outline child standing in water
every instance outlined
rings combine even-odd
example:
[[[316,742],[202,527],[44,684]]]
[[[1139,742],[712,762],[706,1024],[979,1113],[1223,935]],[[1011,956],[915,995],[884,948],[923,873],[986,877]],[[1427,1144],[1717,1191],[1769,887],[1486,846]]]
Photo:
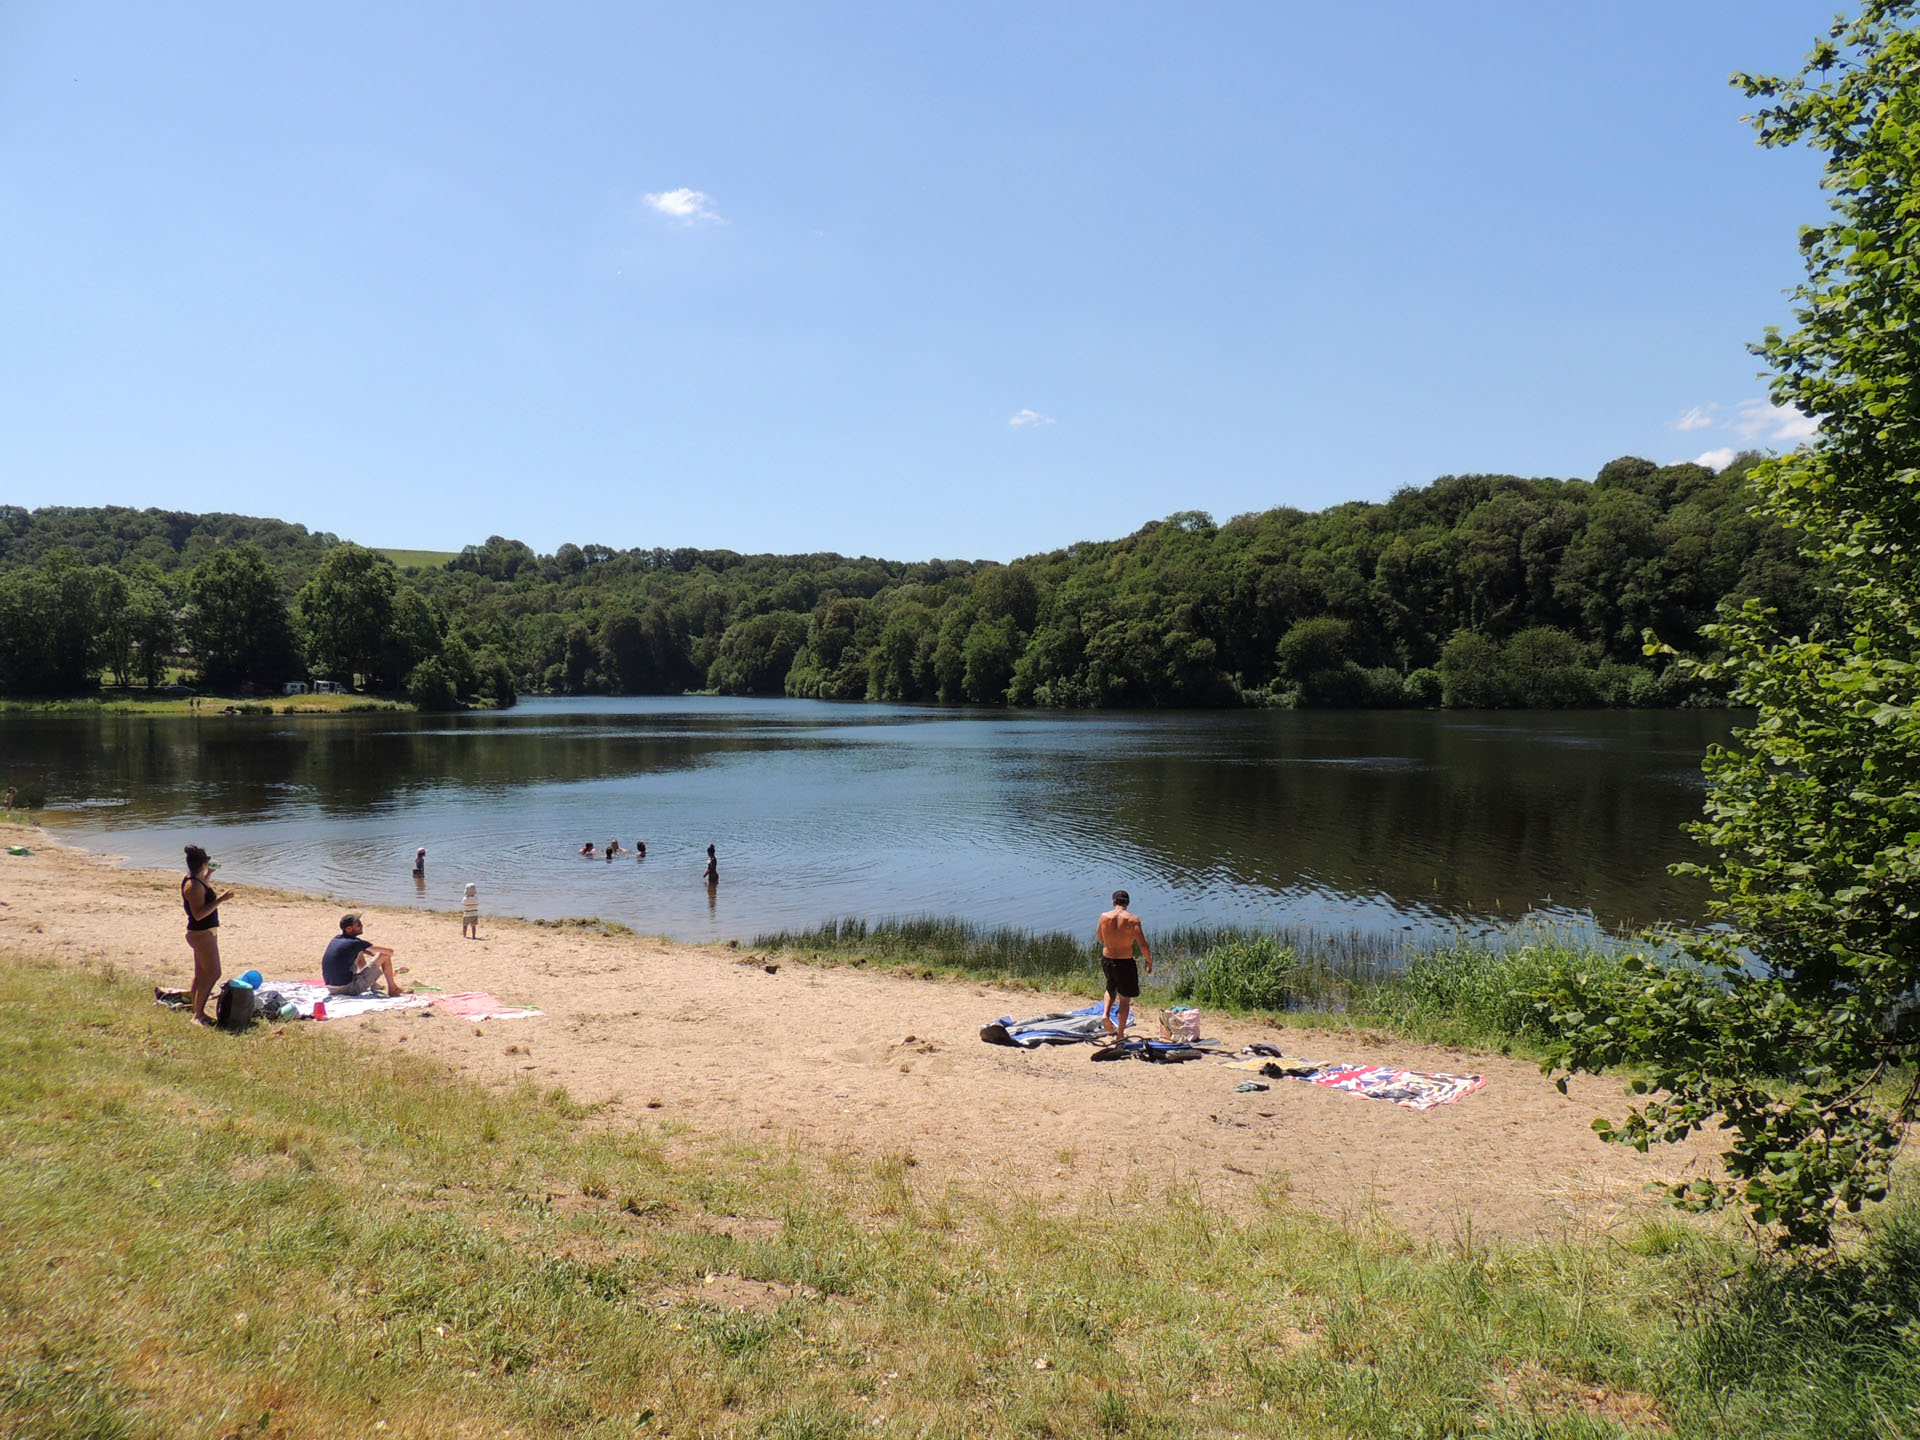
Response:
[[[465,885],[462,906],[462,938],[478,938],[479,905],[476,885],[470,882]]]

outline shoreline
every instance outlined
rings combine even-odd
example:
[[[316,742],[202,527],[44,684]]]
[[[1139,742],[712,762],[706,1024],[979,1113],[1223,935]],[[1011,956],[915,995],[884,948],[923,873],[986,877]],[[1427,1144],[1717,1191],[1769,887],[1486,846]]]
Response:
[[[1082,998],[949,976],[931,980],[845,964],[818,965],[750,947],[698,946],[560,924],[483,916],[480,941],[462,940],[457,914],[361,906],[370,940],[393,946],[406,983],[491,992],[506,1004],[541,1008],[540,1018],[477,1024],[423,1008],[327,1022],[329,1036],[423,1053],[482,1086],[558,1088],[614,1125],[670,1121],[709,1139],[741,1135],[865,1158],[908,1157],[927,1183],[957,1185],[1067,1213],[1089,1203],[1184,1186],[1237,1214],[1274,1182],[1320,1213],[1376,1215],[1418,1237],[1444,1238],[1462,1229],[1515,1241],[1605,1233],[1651,1210],[1645,1184],[1708,1173],[1716,1155],[1707,1141],[1642,1155],[1597,1141],[1589,1123],[1624,1111],[1618,1081],[1580,1077],[1563,1097],[1532,1062],[1386,1037],[1207,1017],[1229,1050],[1263,1037],[1314,1058],[1487,1076],[1484,1090],[1425,1114],[1284,1079],[1264,1093],[1234,1093],[1244,1075],[1203,1060],[1183,1065],[1088,1064],[1084,1045],[1021,1051],[981,1043],[978,1027],[1003,1014],[1025,1015]],[[0,949],[24,956],[136,973],[156,984],[182,984],[189,966],[172,874],[125,865],[35,829],[33,857],[0,857]],[[259,968],[270,981],[310,978],[351,897],[247,886],[221,911],[224,973]],[[156,1011],[155,1031],[187,1019]]]

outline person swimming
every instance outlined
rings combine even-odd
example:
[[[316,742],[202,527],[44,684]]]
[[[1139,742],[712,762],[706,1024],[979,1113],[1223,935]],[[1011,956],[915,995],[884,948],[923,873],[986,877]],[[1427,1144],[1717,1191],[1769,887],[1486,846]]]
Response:
[[[645,840],[636,840],[634,850],[636,859],[645,860],[647,853],[647,846]]]
[[[614,838],[609,841],[605,849],[606,856],[610,859],[624,852],[618,840]]]
[[[591,858],[596,858],[598,853],[594,842],[589,841],[584,844],[577,853],[582,857]]]

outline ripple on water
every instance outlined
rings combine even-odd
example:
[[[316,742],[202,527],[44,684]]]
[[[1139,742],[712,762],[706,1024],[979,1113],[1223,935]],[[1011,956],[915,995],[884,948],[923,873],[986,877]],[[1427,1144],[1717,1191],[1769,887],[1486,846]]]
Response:
[[[1700,773],[1683,762],[1720,735],[1710,717],[1582,715],[1471,721],[1431,714],[1047,715],[674,700],[539,706],[451,722],[404,717],[304,727],[299,745],[229,730],[212,750],[181,726],[117,726],[112,747],[85,751],[80,730],[9,729],[10,754],[50,792],[92,797],[68,806],[63,824],[138,863],[176,866],[184,839],[206,844],[224,859],[223,879],[324,891],[361,901],[452,910],[470,880],[488,911],[549,917],[592,914],[696,940],[842,916],[961,912],[983,922],[1081,930],[1112,887],[1124,884],[1157,924],[1244,923],[1422,926],[1513,914],[1535,901],[1614,924],[1687,916],[1698,896],[1664,872],[1690,850],[1679,825],[1699,814]],[[574,852],[612,838],[648,841],[649,859],[583,862]],[[707,842],[718,846],[723,881],[712,896],[698,880]],[[416,845],[430,850],[426,885],[408,873]]]

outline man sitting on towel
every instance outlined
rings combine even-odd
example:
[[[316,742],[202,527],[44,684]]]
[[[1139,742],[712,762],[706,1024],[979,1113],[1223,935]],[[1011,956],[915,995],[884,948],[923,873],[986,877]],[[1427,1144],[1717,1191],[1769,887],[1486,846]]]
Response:
[[[376,993],[375,983],[384,978],[385,993],[390,996],[406,993],[396,982],[392,948],[375,945],[362,938],[362,923],[359,914],[349,913],[340,918],[340,933],[328,943],[322,959],[322,976],[330,994],[349,996]]]

